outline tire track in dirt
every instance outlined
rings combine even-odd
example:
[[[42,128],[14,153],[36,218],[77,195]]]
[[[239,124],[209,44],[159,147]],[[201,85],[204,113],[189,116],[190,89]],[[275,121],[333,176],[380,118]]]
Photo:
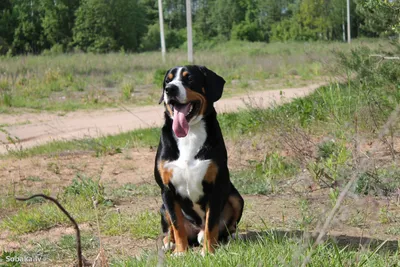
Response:
[[[29,148],[49,142],[57,140],[69,140],[78,139],[116,134],[137,129],[144,128],[161,126],[163,122],[163,105],[153,106],[135,107],[106,109],[93,111],[84,111],[70,112],[63,116],[58,115],[54,113],[28,113],[16,115],[2,115],[0,118],[0,124],[11,125],[2,128],[6,132],[0,132],[0,153],[6,153],[8,146],[12,148],[15,146],[9,143],[8,136],[19,139],[18,147]],[[266,91],[259,91],[220,100],[215,105],[217,112],[221,113],[226,112],[234,112],[240,109],[245,109],[248,103],[254,106],[265,108],[275,104],[281,104],[297,97],[303,97],[324,84],[322,82],[305,87]]]

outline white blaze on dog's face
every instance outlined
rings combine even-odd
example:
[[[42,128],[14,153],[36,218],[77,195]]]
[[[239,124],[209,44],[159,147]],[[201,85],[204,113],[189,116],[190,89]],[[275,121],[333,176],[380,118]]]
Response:
[[[225,80],[213,72],[202,66],[184,66],[182,67],[176,67],[171,69],[166,73],[163,84],[163,95],[161,96],[160,103],[164,101],[167,111],[173,122],[172,128],[175,134],[178,138],[184,137],[188,134],[190,126],[198,123],[201,119],[207,115],[214,103],[221,97]]]

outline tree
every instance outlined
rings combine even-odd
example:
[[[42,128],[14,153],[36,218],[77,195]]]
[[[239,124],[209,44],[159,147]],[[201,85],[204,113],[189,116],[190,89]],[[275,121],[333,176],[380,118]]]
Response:
[[[44,48],[48,47],[41,23],[41,19],[44,17],[40,9],[40,0],[12,0],[13,8],[12,12],[15,14],[17,25],[14,32],[14,39],[12,44],[13,50],[17,53],[37,53],[41,52]]]
[[[400,34],[400,1],[396,0],[391,1],[375,0],[356,0],[357,8],[357,12],[364,18],[362,29],[374,33],[378,35],[389,35]]]
[[[111,5],[105,0],[83,0],[76,13],[76,20],[73,32],[73,41],[76,46],[84,51],[99,52],[108,52],[117,49],[117,44],[113,36],[112,28],[115,28]]]
[[[15,16],[12,12],[12,4],[10,0],[3,0],[0,4],[0,55],[3,54],[7,53],[13,41],[13,38],[16,25],[16,20]]]
[[[57,45],[61,45],[64,51],[72,40],[72,30],[74,25],[75,19],[75,13],[79,6],[79,0],[41,0],[40,8],[43,13],[43,17],[41,21],[41,25],[43,29],[44,36],[51,46]]]
[[[112,11],[115,15],[114,19],[115,23],[111,25],[115,26],[112,30],[114,34],[114,38],[116,41],[119,48],[122,47],[128,51],[136,51],[139,49],[140,41],[141,37],[146,33],[147,29],[145,15],[145,7],[135,0],[114,0],[112,8]]]

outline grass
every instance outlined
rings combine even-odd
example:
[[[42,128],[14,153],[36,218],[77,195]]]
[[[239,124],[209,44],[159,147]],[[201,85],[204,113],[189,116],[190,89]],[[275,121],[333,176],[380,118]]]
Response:
[[[157,213],[149,211],[142,211],[133,216],[129,214],[122,214],[118,212],[108,212],[104,217],[101,222],[101,231],[104,235],[113,236],[121,236],[128,235],[133,238],[140,239],[155,239],[161,233],[160,224],[160,215]]]
[[[131,198],[137,196],[158,196],[160,193],[160,188],[155,184],[135,184],[127,183],[122,186],[114,189],[113,189],[111,193],[109,194],[114,198]]]
[[[154,212],[147,211],[137,212],[133,218],[131,213],[127,214],[122,214],[112,209],[108,209],[114,204],[104,192],[104,188],[98,180],[78,174],[69,186],[65,187],[62,193],[58,197],[59,201],[66,209],[75,218],[78,223],[89,222],[96,222],[96,212],[99,216],[99,223],[102,234],[111,236],[128,234],[134,238],[154,238],[160,234],[159,223],[160,215]],[[8,230],[18,235],[48,229],[63,224],[69,224],[69,221],[63,213],[52,203],[47,203],[42,198],[37,198],[23,203],[13,202],[18,211],[5,217],[0,223],[0,229],[4,230]],[[116,189],[117,191],[112,192],[112,196],[117,198],[123,196],[123,197],[132,196],[131,193],[127,194],[125,190],[136,190],[139,194],[143,194],[156,191],[154,187],[138,186],[127,185],[122,188]],[[93,207],[95,201],[97,208]]]
[[[368,51],[354,50],[351,57],[342,59],[347,74],[352,80],[345,84],[335,83],[320,88],[310,95],[287,104],[263,110],[252,107],[248,110],[229,114],[220,114],[219,119],[225,138],[239,142],[244,140],[252,142],[254,137],[263,135],[274,141],[263,152],[266,156],[260,161],[249,162],[250,168],[232,171],[232,181],[242,194],[278,194],[282,184],[301,173],[318,185],[330,189],[326,206],[328,210],[335,206],[346,183],[354,174],[359,176],[351,190],[356,199],[368,195],[392,197],[398,191],[399,185],[397,179],[399,172],[397,156],[390,159],[386,151],[391,151],[390,141],[398,138],[399,124],[388,125],[387,120],[400,101],[398,86],[398,66],[391,62],[379,64],[368,60]],[[277,236],[271,233],[250,241],[237,240],[221,246],[214,256],[201,257],[197,251],[191,251],[182,257],[173,257],[167,254],[164,260],[165,266],[260,266],[300,266],[308,257],[307,266],[398,266],[399,251],[389,251],[380,246],[360,249],[349,246],[340,247],[331,241],[313,247],[309,240],[295,238],[291,236]],[[100,205],[98,209],[101,234],[142,239],[147,238],[154,239],[160,234],[158,212],[142,211],[132,213],[108,208],[111,203],[97,180],[78,175],[73,182],[59,197],[79,222],[95,222],[95,214],[91,197],[95,196]],[[125,149],[140,146],[157,146],[160,131],[156,128],[89,140],[68,142],[60,142],[25,151],[20,156],[42,155],[85,150],[93,151],[99,156],[121,152]],[[11,202],[4,204],[21,210],[3,217],[0,229],[20,234],[49,228],[66,222],[49,203],[39,202],[21,204]],[[350,204],[351,213],[344,223],[349,226],[364,228],[371,212],[376,212],[380,227],[387,227],[386,234],[396,235],[400,230],[397,226],[398,216],[394,208],[382,207],[377,211],[363,211]],[[263,48],[261,44],[248,45],[240,43],[229,43],[223,53],[245,55],[255,62],[264,56],[281,57],[292,60],[303,53],[297,43],[293,50],[281,48],[274,52],[272,47]],[[324,220],[313,204],[306,196],[313,194],[305,184],[298,204],[299,216],[294,222],[297,229],[307,229]],[[112,197],[125,199],[145,195],[157,195],[156,186],[127,184],[110,192]],[[160,258],[155,251],[149,251],[136,258],[113,257],[112,266],[156,266]],[[226,74],[231,84],[233,80],[239,79],[239,87],[248,87],[251,83],[242,78],[247,75],[261,79],[266,78],[257,69],[250,74],[250,68],[246,69],[238,64],[237,68],[217,69]],[[359,140],[372,141],[383,144],[386,155],[378,154],[373,150],[358,152]],[[262,225],[244,216],[243,225],[250,224],[250,228],[273,228],[273,225]],[[122,90],[118,97],[127,99],[129,90],[135,94],[137,86]],[[162,71],[158,69],[146,78],[157,80],[162,79]],[[291,68],[293,61],[287,66],[281,66],[277,76]],[[51,164],[46,167],[58,176],[57,165]],[[74,239],[66,238],[62,243],[69,249]],[[317,55],[326,51],[321,47],[313,45]],[[222,53],[222,47],[216,46],[209,53]],[[319,65],[313,65],[314,73],[320,75]],[[233,64],[235,59],[228,59],[226,64]],[[39,181],[37,177],[31,176],[30,181]],[[282,219],[272,218],[268,223]],[[49,76],[50,82],[57,73]],[[388,130],[381,134],[381,127]],[[301,69],[295,69],[296,73],[301,73]],[[109,85],[114,86],[110,78]]]
[[[245,169],[237,171],[233,171],[231,174],[231,179],[237,189],[244,194],[260,194],[267,195],[271,193],[277,193],[277,183],[285,179],[291,178],[297,174],[299,168],[298,164],[286,158],[281,156],[275,152],[266,156],[263,162],[250,162],[251,166]]]
[[[0,57],[0,112],[5,113],[17,112],[22,108],[34,110],[65,111],[100,108],[129,104],[140,105],[157,103],[160,93],[160,88],[165,71],[173,66],[186,64],[186,51],[177,50],[167,54],[167,63],[160,63],[160,54],[155,52],[137,54],[115,53],[103,55],[89,54],[72,54],[6,57]],[[249,89],[269,89],[275,87],[279,88],[301,84],[308,80],[312,80],[330,74],[331,70],[325,67],[334,61],[332,50],[349,51],[350,47],[356,47],[367,43],[372,47],[378,47],[387,43],[382,40],[356,40],[350,45],[338,42],[330,43],[323,42],[317,43],[254,43],[235,41],[216,45],[209,49],[200,49],[196,52],[195,63],[208,66],[226,79],[227,85],[226,95],[234,94]]]
[[[55,262],[53,261],[65,262],[65,258],[74,258],[76,255],[76,240],[75,235],[63,235],[56,241],[51,241],[47,239],[43,239],[36,242],[31,242],[31,246],[32,246],[29,250],[21,252],[20,256],[33,257],[37,256],[41,257],[41,261],[47,262],[50,261]],[[100,245],[99,238],[89,233],[83,233],[81,236],[81,245],[83,251],[97,251]]]
[[[174,257],[167,255],[164,260],[159,258],[155,252],[144,253],[140,258],[131,258],[124,260],[115,259],[112,266],[156,266],[161,261],[166,266],[240,266],[244,264],[247,266],[300,266],[304,261],[307,256],[311,256],[306,266],[397,266],[399,254],[397,252],[373,250],[359,250],[347,247],[338,247],[335,243],[327,242],[317,246],[315,249],[311,250],[311,246],[307,241],[294,238],[277,236],[273,234],[262,235],[253,241],[234,241],[222,246],[217,250],[215,255],[202,257],[199,252],[191,251],[181,257]]]
[[[68,218],[52,203],[44,202],[42,199],[38,198],[32,201],[21,203],[14,203],[18,208],[18,212],[6,216],[0,223],[0,229],[4,230],[8,230],[17,234],[29,233],[50,228],[62,224],[69,224]],[[98,180],[93,179],[78,175],[69,186],[65,188],[63,193],[58,196],[58,200],[75,219],[79,223],[91,221],[95,221],[97,211],[93,207],[93,201],[97,202],[99,206],[99,212],[103,212],[105,207],[111,203],[107,200],[104,194],[104,189]]]

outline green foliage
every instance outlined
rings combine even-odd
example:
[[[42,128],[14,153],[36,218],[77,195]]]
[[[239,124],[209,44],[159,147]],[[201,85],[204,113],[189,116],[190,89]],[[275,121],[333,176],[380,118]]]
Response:
[[[125,51],[145,51],[158,50],[160,46],[158,23],[158,2],[147,0],[67,0],[54,1],[48,0],[4,0],[0,8],[0,54],[40,53],[55,46],[63,52],[77,50],[92,52]],[[286,1],[266,0],[192,0],[192,10],[195,45],[201,47],[207,46],[211,43],[225,41],[230,39],[254,41],[262,41],[277,40],[281,41],[296,40],[342,40],[346,34],[344,28],[346,7],[343,0],[303,0],[299,1],[291,0]],[[369,35],[391,35],[398,32],[399,21],[398,16],[398,1],[367,0],[369,1],[351,1],[351,27],[353,37],[357,37],[361,33]],[[167,0],[162,2],[165,26],[165,36],[168,49],[184,46],[186,38],[186,4],[184,0]]]
[[[80,6],[76,13],[76,24],[73,30],[74,34],[74,42],[77,46],[79,48],[85,51],[94,52],[108,52],[116,49],[117,45],[112,32],[113,11],[110,4],[103,0],[84,0]]]
[[[367,171],[360,174],[356,184],[355,191],[360,194],[371,195],[382,195],[387,196],[391,194],[396,192],[400,186],[400,182],[398,178],[400,174],[400,169],[395,166],[392,166],[387,168],[381,168],[370,171]]]
[[[2,262],[6,262],[6,264],[1,266],[14,267],[18,267],[22,266],[21,261],[8,261],[8,259],[14,259],[21,256],[19,252],[13,251],[10,252],[6,251],[1,251],[0,259],[0,263]]]
[[[253,42],[256,41],[264,40],[262,32],[256,23],[240,22],[242,23],[233,26],[231,34],[233,40],[244,40]]]
[[[97,204],[107,204],[104,191],[104,187],[100,184],[99,180],[96,181],[91,178],[81,174],[77,174],[73,180],[71,185],[67,186],[64,191],[65,195],[72,196],[77,195],[86,199],[90,201],[91,200],[96,201]]]
[[[252,166],[251,171],[247,170],[232,172],[231,179],[239,191],[245,194],[262,194],[266,195],[272,193],[276,193],[276,184],[282,179],[292,177],[297,173],[299,168],[296,163],[289,159],[283,157],[276,153],[267,154],[263,162],[250,162]]]
[[[364,30],[375,33],[377,35],[387,35],[400,34],[400,2],[398,1],[366,0],[356,0],[356,9],[359,14],[365,19],[361,28]]]
[[[141,41],[140,50],[145,51],[150,51],[157,50],[161,49],[160,32],[160,28],[158,22],[156,24],[149,26],[147,33],[143,37]],[[183,43],[186,39],[186,32],[184,29],[178,30],[169,28],[165,26],[164,33],[165,31],[165,40],[167,49],[179,48]]]

